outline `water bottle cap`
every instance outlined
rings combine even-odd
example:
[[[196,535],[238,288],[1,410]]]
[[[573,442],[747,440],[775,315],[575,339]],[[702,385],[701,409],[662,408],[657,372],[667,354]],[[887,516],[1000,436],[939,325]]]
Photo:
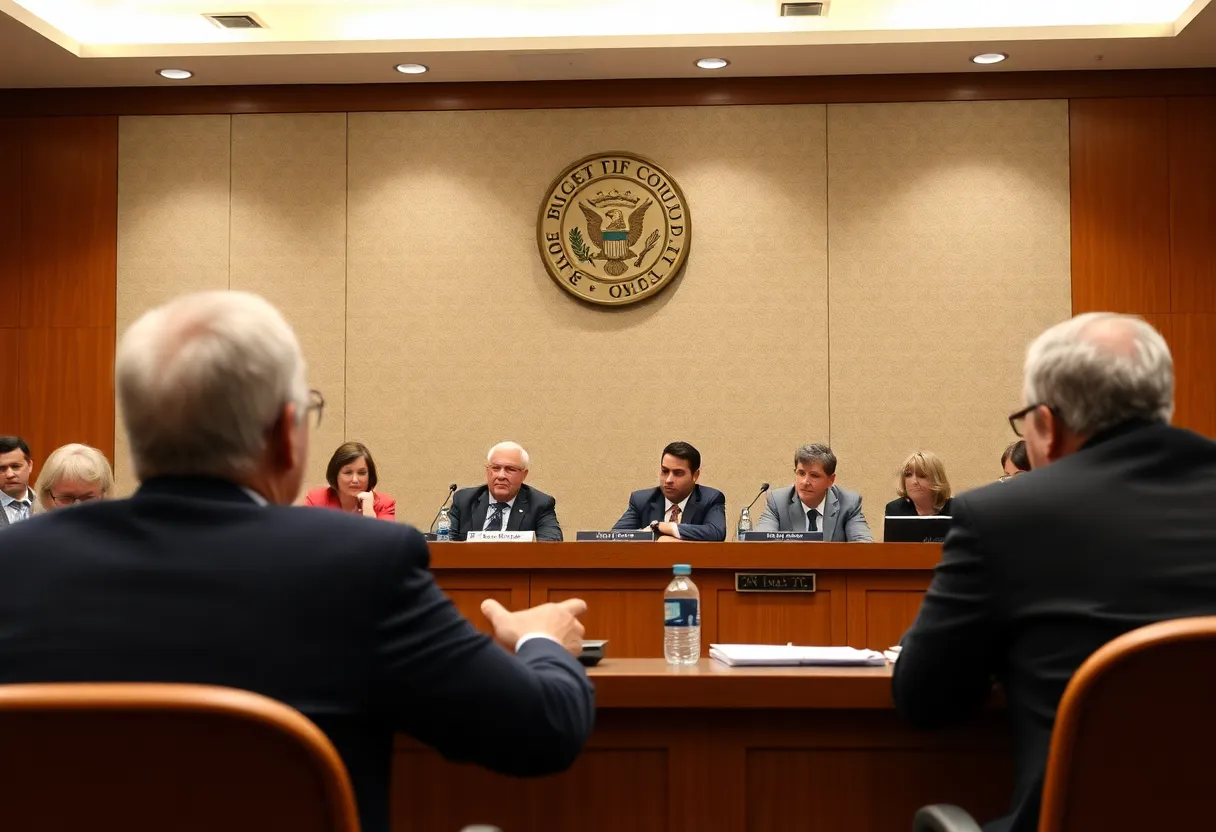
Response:
[[[675,564],[673,567],[673,574],[678,575],[691,575],[691,566],[688,564]]]

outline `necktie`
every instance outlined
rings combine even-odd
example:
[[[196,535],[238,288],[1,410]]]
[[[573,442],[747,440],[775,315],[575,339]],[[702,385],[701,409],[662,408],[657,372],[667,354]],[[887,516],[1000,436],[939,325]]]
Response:
[[[502,529],[504,513],[508,508],[508,504],[503,502],[496,502],[492,504],[493,506],[493,511],[488,519],[486,524],[483,529],[486,531],[497,531]]]
[[[808,530],[810,532],[817,531],[816,522],[816,518],[818,517],[819,513],[817,509],[811,509],[807,511]]]
[[[671,508],[669,514],[669,522],[674,523],[679,523],[681,512],[678,504],[674,504]]]

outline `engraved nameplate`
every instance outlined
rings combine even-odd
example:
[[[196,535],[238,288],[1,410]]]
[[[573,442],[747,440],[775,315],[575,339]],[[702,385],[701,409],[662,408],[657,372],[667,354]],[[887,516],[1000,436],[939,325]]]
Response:
[[[648,530],[620,530],[616,531],[576,531],[576,541],[632,541],[653,542],[655,538],[654,533]]]
[[[467,542],[531,542],[535,540],[535,531],[470,531],[467,536]]]
[[[807,572],[741,572],[735,574],[736,592],[816,592],[816,574]]]
[[[747,542],[800,541],[805,542],[821,542],[823,538],[823,532],[780,532],[750,531],[742,533],[742,541]]]

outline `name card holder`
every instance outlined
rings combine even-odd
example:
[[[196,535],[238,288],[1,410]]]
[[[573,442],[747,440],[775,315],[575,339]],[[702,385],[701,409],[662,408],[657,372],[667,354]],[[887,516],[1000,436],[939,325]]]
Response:
[[[576,531],[576,541],[588,541],[592,542],[615,541],[651,542],[655,540],[654,532],[648,530],[617,530],[613,531]]]
[[[735,592],[793,592],[812,593],[816,592],[816,574],[809,572],[735,572]]]
[[[751,531],[742,533],[742,542],[823,542],[823,532],[782,532]]]
[[[533,542],[535,538],[535,531],[470,531],[467,536],[467,542]]]

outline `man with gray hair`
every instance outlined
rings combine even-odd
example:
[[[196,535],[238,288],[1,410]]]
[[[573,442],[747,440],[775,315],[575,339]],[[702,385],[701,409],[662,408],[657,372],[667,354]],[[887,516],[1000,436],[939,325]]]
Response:
[[[794,454],[795,484],[769,492],[763,514],[755,526],[756,531],[821,532],[823,541],[850,542],[873,542],[871,531],[863,514],[861,494],[835,486],[837,458],[828,445],[814,443],[801,446]]]
[[[1074,671],[1099,647],[1127,631],[1165,619],[1216,614],[1216,442],[1170,425],[1174,388],[1172,358],[1162,336],[1139,317],[1091,312],[1050,328],[1030,345],[1025,361],[1024,406],[1009,417],[1014,433],[1025,438],[1033,470],[1014,478],[954,497],[952,528],[917,619],[904,638],[893,681],[893,697],[900,714],[920,727],[934,728],[962,721],[986,703],[995,680],[1003,686],[1013,730],[1016,781],[1009,815],[985,828],[991,830],[1037,830],[1041,787],[1057,705]]]
[[[556,514],[554,498],[524,483],[529,473],[530,458],[527,451],[516,442],[500,442],[492,447],[487,454],[485,469],[486,485],[462,489],[454,495],[450,516],[452,540],[465,541],[470,531],[535,531],[537,541],[561,541],[563,536]]]
[[[512,776],[562,771],[573,762],[593,727],[594,692],[575,656],[581,650],[583,601],[577,599],[512,613],[491,599],[481,606],[503,648],[475,629],[434,584],[423,535],[404,524],[366,522],[346,514],[291,507],[303,479],[311,418],[320,422],[323,400],[306,386],[304,361],[295,334],[275,308],[254,294],[220,291],[186,296],[145,314],[125,332],[116,355],[116,384],[140,489],[131,499],[89,503],[7,530],[0,570],[0,682],[127,681],[211,684],[251,690],[285,702],[311,718],[333,741],[351,777],[364,831],[387,832],[389,779],[394,731],[408,733],[454,760],[473,762]]]

